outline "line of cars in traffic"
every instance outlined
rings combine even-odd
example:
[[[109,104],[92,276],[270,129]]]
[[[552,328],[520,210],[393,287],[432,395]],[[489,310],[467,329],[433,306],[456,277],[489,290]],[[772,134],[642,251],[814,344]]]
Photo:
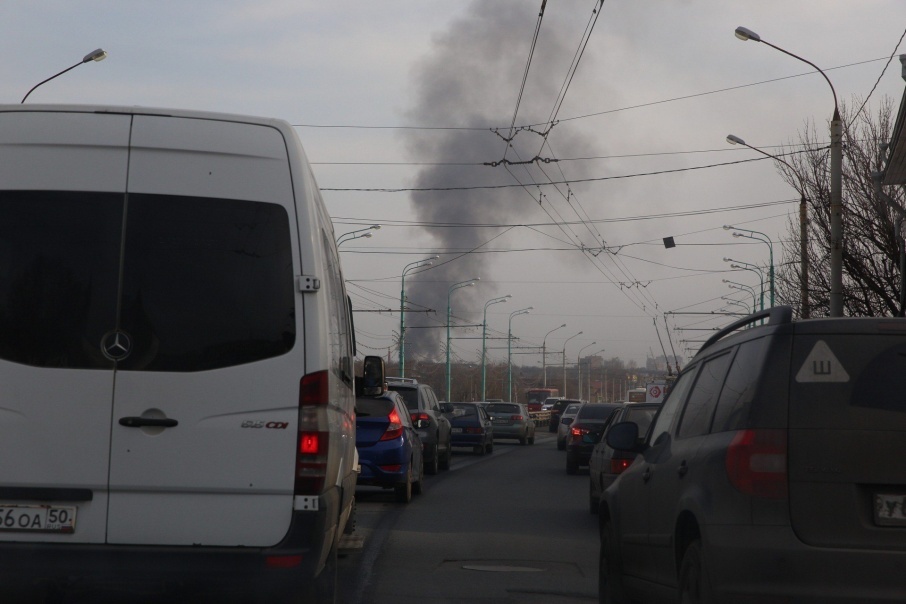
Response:
[[[356,402],[356,444],[360,470],[357,485],[381,487],[394,490],[398,502],[407,503],[424,489],[424,477],[449,469],[454,448],[470,448],[477,456],[493,453],[495,440],[514,439],[522,445],[534,444],[536,426],[525,404],[502,402],[440,402],[430,386],[409,378],[388,377],[384,388],[374,394],[358,396]]]

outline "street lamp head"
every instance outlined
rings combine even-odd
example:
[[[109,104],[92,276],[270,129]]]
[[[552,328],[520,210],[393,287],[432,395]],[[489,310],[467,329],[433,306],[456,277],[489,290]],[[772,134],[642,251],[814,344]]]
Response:
[[[725,257],[723,259],[724,262],[735,262],[731,258]]]
[[[368,232],[368,233],[363,234],[359,237],[362,238],[370,238],[372,237],[372,233]]]
[[[375,224],[370,227],[373,230],[380,230],[382,227],[383,226],[379,224]]]
[[[746,144],[744,140],[732,134],[731,134],[726,137],[727,142],[734,145],[738,144],[746,146]]]
[[[736,37],[743,41],[751,40],[756,42],[760,42],[761,40],[760,36],[753,31],[747,28],[741,26],[736,28],[734,33]]]
[[[723,228],[725,230],[731,230],[735,228],[734,226],[730,225],[723,225],[722,229]]]
[[[739,269],[745,268],[740,265],[734,263],[734,264],[729,265],[732,267],[730,268]]]
[[[86,63],[90,61],[98,62],[104,60],[107,56],[107,52],[99,48],[84,56],[82,62],[82,63]]]
[[[566,324],[565,323],[561,325],[560,328],[566,327]]]
[[[734,232],[733,231],[732,236],[736,238],[741,237],[745,236],[744,235],[738,232]]]

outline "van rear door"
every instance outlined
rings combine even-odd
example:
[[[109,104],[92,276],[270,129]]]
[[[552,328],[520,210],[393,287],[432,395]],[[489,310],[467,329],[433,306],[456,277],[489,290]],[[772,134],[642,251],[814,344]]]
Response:
[[[292,511],[300,381],[304,366],[301,299],[293,280],[300,273],[293,190],[285,143],[279,130],[256,124],[136,114],[133,127],[125,228],[120,330],[129,349],[117,363],[112,429],[108,542],[113,543],[236,546],[267,546],[279,543],[289,527]]]
[[[99,115],[80,112],[51,112],[29,108],[0,113],[0,364],[0,440],[3,450],[0,466],[0,540],[103,543],[106,535],[107,493],[114,364],[102,351],[116,324],[117,281],[130,118],[122,115]]]

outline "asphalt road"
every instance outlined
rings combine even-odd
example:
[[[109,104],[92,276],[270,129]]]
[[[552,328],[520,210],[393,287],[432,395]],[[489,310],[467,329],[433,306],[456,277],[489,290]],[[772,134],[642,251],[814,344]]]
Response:
[[[498,441],[493,454],[479,457],[466,450],[455,455],[451,470],[426,478],[424,493],[407,505],[394,503],[392,491],[360,488],[357,492],[358,514],[356,537],[362,539],[363,548],[345,554],[340,561],[340,593],[337,600],[345,604],[468,603],[597,603],[597,518],[588,512],[588,471],[569,477],[565,471],[565,453],[556,449],[554,436],[542,428],[534,446],[519,446],[516,442]]]

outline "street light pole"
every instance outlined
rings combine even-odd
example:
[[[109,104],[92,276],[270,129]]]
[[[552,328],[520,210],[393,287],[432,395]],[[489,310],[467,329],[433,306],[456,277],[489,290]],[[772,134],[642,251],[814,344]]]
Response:
[[[566,365],[566,347],[568,342],[572,339],[584,333],[581,331],[576,334],[566,339],[563,346],[562,359],[563,385],[563,397],[566,398],[567,396]]]
[[[487,400],[486,393],[486,338],[487,316],[487,310],[490,305],[507,302],[512,296],[509,294],[501,297],[492,299],[485,303],[484,308],[484,312],[482,326],[482,344],[481,367],[481,401]]]
[[[446,323],[446,400],[449,403],[451,399],[451,354],[450,347],[451,295],[454,290],[464,287],[474,286],[476,281],[480,280],[480,278],[475,278],[455,283],[448,288]]]
[[[732,289],[736,289],[744,291],[751,293],[753,299],[753,303],[752,307],[754,312],[757,307],[756,296],[754,288],[750,286],[743,284],[723,279],[722,281],[727,284]]]
[[[810,316],[808,295],[809,287],[808,229],[807,202],[805,195],[805,185],[799,173],[789,162],[778,156],[766,152],[749,144],[739,137],[731,134],[725,139],[731,144],[740,144],[746,147],[782,163],[788,167],[793,174],[795,174],[800,184],[800,204],[799,211],[800,233],[800,268],[801,272],[800,287],[800,317],[804,319]]]
[[[508,336],[508,401],[513,402],[512,389],[512,365],[511,360],[512,320],[515,315],[528,314],[533,308],[532,306],[514,311],[509,315]]]
[[[562,328],[567,327],[565,323],[560,326],[553,329],[546,333],[543,340],[542,351],[542,355],[543,387],[546,388],[547,386],[546,371],[546,337],[552,333]]]
[[[763,242],[768,245],[769,251],[769,261],[770,305],[773,309],[775,297],[774,265],[773,256],[773,242],[767,235],[761,232],[732,226],[733,225],[724,225],[723,230],[734,230],[732,237],[744,237]]]
[[[744,27],[738,27],[735,31],[736,37],[744,41],[750,40],[763,43],[777,50],[809,65],[822,75],[830,87],[834,98],[834,111],[830,126],[831,148],[830,166],[831,170],[830,233],[830,294],[829,317],[843,317],[843,290],[842,267],[843,244],[842,203],[842,121],[840,117],[836,92],[828,76],[812,62],[761,39],[758,34]]]
[[[354,239],[363,238],[371,238],[372,234],[370,231],[382,229],[380,224],[376,224],[366,228],[344,233],[337,238],[337,245],[338,247],[343,244]]]
[[[40,82],[31,88],[25,95],[19,103],[23,104],[30,94],[37,88],[43,84],[75,68],[82,64],[90,61],[99,62],[103,60],[107,57],[107,52],[99,48],[84,56],[81,61]]]
[[[586,349],[596,344],[596,341],[580,349],[577,355],[577,383],[578,397],[581,401],[582,397],[581,369],[581,353]]]
[[[429,258],[416,261],[406,265],[402,271],[401,282],[400,311],[400,328],[399,357],[398,361],[399,367],[399,377],[405,377],[405,281],[405,277],[408,271],[423,267],[431,266],[434,263],[430,261],[440,257],[436,255]]]
[[[756,265],[724,257],[726,258],[722,259],[726,262],[731,262],[731,268],[745,270],[756,273],[760,280],[760,310],[764,310],[764,275],[760,267]]]

